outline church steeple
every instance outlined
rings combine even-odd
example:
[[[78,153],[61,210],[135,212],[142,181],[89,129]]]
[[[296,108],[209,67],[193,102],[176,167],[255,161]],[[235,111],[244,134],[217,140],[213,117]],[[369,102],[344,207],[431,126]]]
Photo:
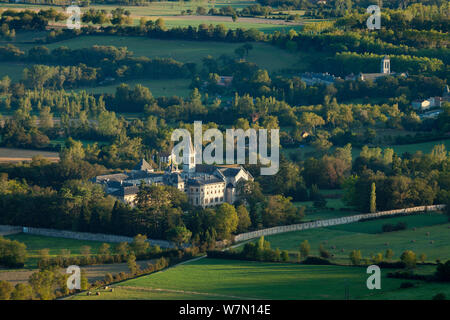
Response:
[[[387,55],[381,60],[381,64],[380,73],[386,74],[390,74],[390,59]]]
[[[189,150],[186,155],[183,156],[183,170],[184,172],[193,173],[195,172],[196,163],[195,158],[195,150],[191,140],[189,146]]]

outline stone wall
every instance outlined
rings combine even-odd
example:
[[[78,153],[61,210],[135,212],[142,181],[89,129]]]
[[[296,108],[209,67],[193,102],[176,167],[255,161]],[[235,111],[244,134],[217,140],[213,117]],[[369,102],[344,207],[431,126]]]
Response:
[[[274,227],[240,234],[234,237],[234,241],[237,242],[243,241],[264,236],[287,232],[304,230],[308,229],[324,227],[336,225],[352,223],[365,219],[374,218],[378,218],[389,215],[408,214],[412,213],[442,210],[446,205],[432,205],[430,206],[423,206],[401,209],[356,215],[326,220],[319,220],[317,221],[291,225]]]
[[[22,232],[22,228],[21,227],[5,225],[0,225],[0,236],[5,236],[14,234]]]
[[[389,215],[406,214],[420,212],[435,211],[444,209],[446,205],[434,205],[430,206],[424,206],[379,212],[367,214],[362,214],[331,219],[284,226],[280,226],[241,234],[235,236],[233,241],[238,242],[269,235],[275,234],[323,227],[351,223],[370,218],[377,218]],[[105,234],[99,234],[50,229],[16,226],[0,225],[0,233],[7,232],[10,234],[21,232],[36,235],[74,239],[104,242],[132,242],[133,238],[129,237]],[[163,240],[148,239],[147,241],[152,245],[157,245],[163,248],[171,248],[175,247],[173,243]]]
[[[80,240],[84,240],[104,242],[132,242],[133,238],[131,237],[103,234],[79,232],[41,228],[27,227],[12,226],[0,225],[0,231],[6,229],[4,230],[15,228],[16,232],[22,232],[28,234],[44,236],[64,238]],[[163,248],[171,248],[175,246],[169,241],[149,239],[147,240],[152,246],[157,245]]]

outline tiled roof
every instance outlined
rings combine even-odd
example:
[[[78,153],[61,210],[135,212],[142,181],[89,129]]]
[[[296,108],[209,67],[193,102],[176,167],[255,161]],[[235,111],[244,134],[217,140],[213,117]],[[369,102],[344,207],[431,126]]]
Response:
[[[144,159],[143,159],[132,169],[138,171],[142,171],[153,170],[153,169],[149,163]]]
[[[200,186],[203,185],[213,184],[217,183],[224,182],[223,180],[218,178],[214,176],[211,176],[207,178],[192,178],[188,180],[188,185]]]
[[[112,193],[111,194],[111,195],[116,196],[122,196],[137,194],[139,190],[139,187],[137,186],[126,186],[128,187],[123,187],[120,189]]]

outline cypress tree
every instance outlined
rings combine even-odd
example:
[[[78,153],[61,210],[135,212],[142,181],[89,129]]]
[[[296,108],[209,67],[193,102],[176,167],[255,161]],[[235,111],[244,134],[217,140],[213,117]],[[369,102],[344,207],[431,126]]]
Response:
[[[373,182],[371,186],[370,204],[370,211],[371,213],[375,213],[376,211],[376,186],[374,182]]]

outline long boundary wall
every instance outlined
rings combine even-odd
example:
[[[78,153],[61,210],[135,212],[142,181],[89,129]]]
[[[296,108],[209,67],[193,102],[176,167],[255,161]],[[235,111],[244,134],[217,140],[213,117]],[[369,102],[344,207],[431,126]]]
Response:
[[[28,234],[63,238],[82,240],[105,242],[132,242],[134,238],[123,236],[113,235],[81,232],[77,232],[62,230],[28,227],[12,226],[4,225],[0,225],[0,233],[3,229],[6,233],[6,231],[14,230],[16,232],[14,233],[21,232]],[[163,240],[148,239],[147,241],[152,245],[157,245],[163,248],[171,248],[175,247],[171,242]]]
[[[393,215],[404,214],[409,214],[419,212],[435,211],[444,209],[446,205],[440,205],[420,206],[416,207],[371,213],[348,216],[332,219],[309,222],[298,224],[274,227],[240,234],[234,237],[234,241],[238,242],[260,237],[263,236],[295,231],[338,225],[351,223],[370,218],[376,218]]]
[[[422,206],[402,209],[355,215],[332,219],[316,221],[284,226],[279,226],[236,235],[233,241],[238,242],[263,236],[276,234],[294,231],[298,231],[329,226],[351,223],[370,218],[376,218],[393,215],[404,214],[409,214],[419,212],[435,211],[444,209],[446,205],[440,205]],[[54,237],[103,242],[132,242],[133,238],[129,237],[105,234],[98,234],[82,232],[77,232],[62,230],[28,227],[0,225],[0,235],[2,232],[10,234],[21,232],[29,234]],[[147,241],[152,245],[157,245],[163,248],[172,248],[176,246],[173,243],[163,240],[148,239]]]
[[[14,234],[22,232],[22,228],[21,227],[4,225],[0,225],[0,236],[5,236]]]

